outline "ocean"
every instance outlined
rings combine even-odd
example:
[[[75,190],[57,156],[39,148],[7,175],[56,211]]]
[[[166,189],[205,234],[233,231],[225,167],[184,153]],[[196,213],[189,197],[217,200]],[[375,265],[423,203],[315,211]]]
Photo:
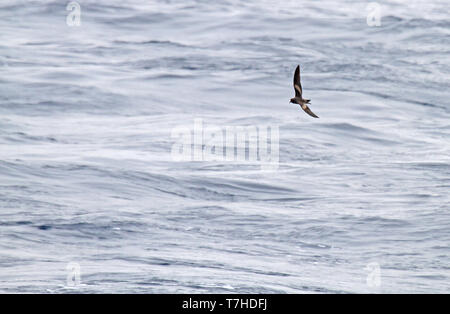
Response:
[[[2,0],[0,4],[0,293],[446,293],[450,292],[450,27],[448,1],[321,1],[229,0],[221,1],[187,0],[114,0],[42,1]],[[299,63],[304,97],[311,100],[310,109],[321,118],[315,120],[289,101],[294,95],[292,76]],[[242,148],[232,141],[220,146],[220,138],[233,131],[247,140],[254,129],[257,135],[272,134]],[[216,149],[201,136],[215,129]],[[219,154],[220,149],[231,146],[239,157]],[[269,147],[267,151],[258,150],[263,142]]]

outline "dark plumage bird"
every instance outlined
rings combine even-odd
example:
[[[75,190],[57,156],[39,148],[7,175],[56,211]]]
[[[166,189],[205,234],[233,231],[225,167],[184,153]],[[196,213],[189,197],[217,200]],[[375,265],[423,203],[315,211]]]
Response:
[[[303,99],[302,96],[302,88],[300,80],[300,66],[298,65],[295,71],[294,76],[294,80],[293,80],[295,92],[295,97],[290,99],[290,103],[292,103],[299,104],[304,111],[311,116],[315,118],[319,118],[318,116],[314,114],[306,104],[311,102],[310,101],[309,99]]]

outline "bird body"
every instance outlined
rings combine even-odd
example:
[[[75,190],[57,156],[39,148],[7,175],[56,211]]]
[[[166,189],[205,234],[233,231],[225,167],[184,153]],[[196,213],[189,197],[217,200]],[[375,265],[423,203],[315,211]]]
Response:
[[[295,93],[295,97],[290,99],[290,103],[292,103],[299,104],[304,111],[311,116],[315,118],[319,118],[318,116],[314,114],[306,104],[310,103],[310,99],[304,99],[302,96],[302,88],[300,80],[300,66],[298,65],[295,71],[294,75],[294,79],[293,81]]]

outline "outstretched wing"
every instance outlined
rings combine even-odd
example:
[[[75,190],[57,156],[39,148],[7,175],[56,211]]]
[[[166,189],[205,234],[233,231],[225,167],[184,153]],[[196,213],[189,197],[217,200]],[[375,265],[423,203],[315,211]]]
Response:
[[[294,78],[293,82],[295,91],[295,97],[302,97],[302,87],[300,81],[300,69],[299,65],[298,65],[295,71]]]
[[[314,114],[306,104],[302,104],[301,106],[304,111],[311,116],[315,118],[319,118],[318,116]]]

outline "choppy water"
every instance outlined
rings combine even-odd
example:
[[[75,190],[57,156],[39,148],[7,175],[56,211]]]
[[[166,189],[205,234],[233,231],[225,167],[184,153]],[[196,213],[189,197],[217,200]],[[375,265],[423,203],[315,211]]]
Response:
[[[0,292],[259,293],[449,292],[450,259],[450,89],[450,30],[448,1],[381,1],[381,26],[367,26],[367,2],[333,1],[182,1],[81,0],[81,26],[69,27],[66,23],[68,1],[0,1]],[[279,169],[264,172],[258,166],[240,162],[175,162],[171,155],[173,128],[193,124],[196,118],[213,127],[266,125],[279,126]],[[301,63],[304,97],[312,99],[311,109],[321,117],[313,120],[288,100],[293,97],[292,76],[296,65]],[[68,265],[79,265],[80,282]]]

